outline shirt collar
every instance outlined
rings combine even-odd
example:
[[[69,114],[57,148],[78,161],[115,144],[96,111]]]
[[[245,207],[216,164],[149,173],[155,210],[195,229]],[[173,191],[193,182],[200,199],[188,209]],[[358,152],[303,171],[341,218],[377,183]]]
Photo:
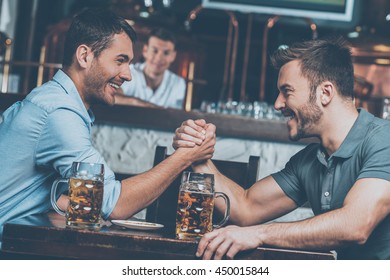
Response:
[[[168,69],[164,71],[163,76],[161,83],[158,88],[154,91],[147,85],[146,79],[144,71],[146,64],[146,62],[144,62],[139,64],[139,69],[141,70],[143,79],[142,78],[142,83],[143,87],[150,90],[153,95],[153,96],[157,96],[162,90],[163,92],[163,87],[166,87],[168,75],[167,76]]]
[[[146,81],[146,78],[144,73],[145,63],[144,61],[143,63],[139,63],[134,67],[137,67],[139,70],[141,74],[141,83],[144,89],[148,88]]]
[[[81,111],[83,115],[89,119],[91,124],[95,121],[95,117],[91,109],[87,110],[75,85],[71,78],[62,70],[61,69],[56,72],[53,78],[53,81],[57,82],[72,99],[77,102],[78,106]]]
[[[349,132],[339,148],[332,156],[343,158],[351,157],[355,150],[358,145],[368,132],[370,126],[369,124],[374,120],[374,116],[365,110],[361,108],[358,109],[359,114],[357,119]]]

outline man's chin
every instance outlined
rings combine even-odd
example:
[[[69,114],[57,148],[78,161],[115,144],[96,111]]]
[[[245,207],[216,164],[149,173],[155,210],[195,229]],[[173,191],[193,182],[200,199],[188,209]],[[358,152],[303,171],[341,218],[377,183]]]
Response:
[[[111,106],[115,105],[115,98],[113,95],[112,97],[108,99],[108,98],[105,99],[103,103],[107,105]]]
[[[101,97],[103,97],[101,101],[101,103],[103,103],[107,105],[111,106],[115,105],[115,99],[116,91],[108,91],[110,92],[105,92],[105,94]]]
[[[111,106],[115,105],[115,100],[114,96],[109,96],[111,97],[99,98],[95,98],[92,103],[94,105],[107,105]]]
[[[295,142],[300,140],[302,137],[301,133],[298,132],[300,131],[292,131],[292,129],[289,129],[289,134],[288,136],[290,140]]]
[[[292,141],[296,142],[300,140],[302,138],[300,136],[296,134],[294,135],[289,134],[289,139]]]
[[[292,124],[287,123],[288,132],[288,136],[291,141],[297,141],[300,140],[296,137],[298,137],[298,135],[296,131],[293,131],[293,126],[290,125]]]

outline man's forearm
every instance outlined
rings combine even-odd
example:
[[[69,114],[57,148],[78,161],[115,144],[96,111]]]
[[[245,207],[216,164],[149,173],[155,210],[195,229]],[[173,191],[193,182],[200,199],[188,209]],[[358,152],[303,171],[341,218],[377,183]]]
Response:
[[[343,209],[333,210],[333,211],[301,221],[284,223],[273,223],[257,226],[260,238],[263,242],[262,245],[266,245],[287,248],[316,249],[330,250],[344,245],[361,243],[365,240],[357,230],[353,230],[356,228],[356,221],[349,219],[350,215],[345,215],[345,210]]]
[[[124,219],[134,214],[154,201],[171,183],[184,169],[190,166],[191,162],[185,155],[184,153],[176,152],[175,153],[152,169],[146,172],[122,181],[122,186],[121,195],[113,212],[109,218]]]

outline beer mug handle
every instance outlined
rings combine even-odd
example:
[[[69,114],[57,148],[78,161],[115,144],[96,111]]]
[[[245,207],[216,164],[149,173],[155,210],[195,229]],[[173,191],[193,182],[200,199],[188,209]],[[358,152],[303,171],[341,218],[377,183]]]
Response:
[[[65,212],[59,208],[57,204],[56,193],[57,187],[59,183],[68,183],[68,179],[56,179],[53,183],[51,190],[51,194],[50,198],[52,206],[57,213],[63,216],[65,216]]]
[[[215,192],[215,198],[220,197],[222,197],[225,201],[226,207],[224,215],[224,217],[221,222],[215,225],[212,226],[215,228],[219,228],[225,225],[228,220],[230,216],[230,200],[228,196],[224,193],[220,192]]]

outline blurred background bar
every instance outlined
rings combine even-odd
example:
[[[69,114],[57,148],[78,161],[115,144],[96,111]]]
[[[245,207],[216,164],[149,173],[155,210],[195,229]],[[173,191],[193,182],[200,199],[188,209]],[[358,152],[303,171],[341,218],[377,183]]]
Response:
[[[216,125],[218,138],[214,155],[215,159],[246,162],[250,155],[259,156],[261,160],[258,179],[283,168],[288,159],[313,139],[296,142],[289,141],[285,121],[273,107],[278,91],[276,86],[277,72],[269,64],[269,55],[279,47],[287,47],[294,42],[308,39],[342,35],[349,41],[352,48],[355,76],[356,107],[363,107],[377,116],[390,120],[390,0],[166,0],[0,0],[0,114],[16,101],[20,100],[35,87],[51,79],[61,67],[65,35],[74,14],[82,8],[90,6],[107,8],[128,20],[138,34],[138,39],[134,46],[134,63],[142,59],[142,49],[150,31],[156,27],[164,27],[174,32],[177,38],[177,56],[170,70],[184,78],[187,83],[185,110],[123,106],[97,106],[93,109],[97,119],[92,131],[94,145],[98,151],[104,155],[109,165],[116,173],[133,174],[144,172],[153,166],[154,151],[157,145],[169,147],[172,154],[172,132],[185,120],[202,118]],[[293,215],[293,219],[303,219],[313,214],[307,209],[299,209]]]
[[[367,109],[378,116],[382,115],[383,100],[390,97],[390,0],[331,0],[325,1],[311,0],[289,1],[248,0],[243,2],[238,0],[87,0],[33,0],[29,1],[15,0],[0,0],[0,88],[2,93],[16,93],[25,95],[33,88],[51,79],[57,70],[61,67],[64,37],[73,15],[82,8],[89,6],[105,7],[128,19],[139,35],[139,39],[134,46],[136,63],[142,57],[142,47],[150,30],[157,26],[165,27],[173,31],[178,37],[177,58],[170,69],[187,80],[188,85],[187,92],[191,93],[191,98],[187,98],[186,110],[200,110],[202,105],[210,104],[209,112],[215,103],[216,113],[224,111],[221,107],[234,107],[231,111],[237,111],[239,107],[247,107],[253,111],[258,101],[272,105],[277,95],[276,81],[278,73],[269,65],[268,56],[279,47],[285,47],[294,42],[306,39],[342,35],[350,41],[353,51],[356,78],[356,104]],[[191,68],[190,63],[196,65],[190,78],[188,72]]]

